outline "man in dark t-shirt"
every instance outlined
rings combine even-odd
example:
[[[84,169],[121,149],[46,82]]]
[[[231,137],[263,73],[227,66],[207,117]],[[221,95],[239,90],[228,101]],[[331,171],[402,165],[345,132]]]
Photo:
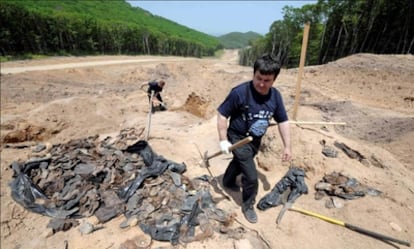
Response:
[[[287,161],[291,160],[290,130],[287,115],[280,92],[273,85],[280,71],[280,66],[270,55],[264,55],[256,60],[253,67],[253,80],[242,83],[232,89],[222,104],[218,107],[217,124],[221,150],[225,153],[229,154],[229,147],[234,143],[248,136],[253,136],[253,141],[232,151],[233,157],[224,174],[223,179],[223,186],[234,191],[239,191],[239,186],[236,185],[236,177],[241,174],[242,176],[242,211],[247,220],[252,223],[257,223],[257,216],[254,209],[254,205],[258,190],[258,175],[254,159],[259,149],[262,137],[266,132],[270,120],[274,119],[278,124],[279,131],[284,147],[282,155],[282,160]]]
[[[142,83],[140,87],[141,89],[146,85],[148,85],[147,92],[149,101],[151,101],[151,96],[152,92],[154,93],[153,98],[155,97],[160,103],[159,102],[159,106],[160,110],[167,110],[163,101],[160,93],[161,93],[165,85],[165,81],[163,80],[159,80],[161,81],[153,81]],[[151,111],[153,112],[155,111],[153,102],[152,104],[151,102]]]

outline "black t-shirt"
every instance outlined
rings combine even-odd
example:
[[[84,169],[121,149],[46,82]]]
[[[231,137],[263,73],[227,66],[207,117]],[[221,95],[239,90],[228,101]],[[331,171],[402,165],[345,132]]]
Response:
[[[162,90],[163,88],[158,85],[158,82],[154,81],[152,81],[148,83],[149,87],[148,86],[147,93],[150,94],[151,94],[151,91],[154,91],[154,95],[160,92],[162,92]]]
[[[276,88],[272,87],[267,95],[261,95],[254,89],[252,80],[241,84],[233,88],[222,104],[218,108],[219,113],[225,117],[230,119],[229,129],[241,134],[247,133],[251,125],[258,120],[265,120],[270,121],[271,117],[278,123],[279,123],[289,120],[284,106],[282,97],[280,93]],[[243,118],[247,116],[247,121]]]

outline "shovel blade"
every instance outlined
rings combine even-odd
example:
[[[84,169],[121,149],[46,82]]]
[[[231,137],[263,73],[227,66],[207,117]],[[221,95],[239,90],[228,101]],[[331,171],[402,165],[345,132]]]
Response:
[[[293,203],[291,202],[286,202],[283,206],[277,217],[276,222],[278,224],[280,224],[282,218],[287,210],[288,210],[292,207]]]

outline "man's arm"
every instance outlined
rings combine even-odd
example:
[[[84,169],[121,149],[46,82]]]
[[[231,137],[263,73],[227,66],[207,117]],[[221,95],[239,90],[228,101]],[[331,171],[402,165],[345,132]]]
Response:
[[[140,84],[140,89],[141,89],[145,86],[149,84],[146,82]]]
[[[290,126],[288,121],[286,121],[278,124],[278,127],[280,135],[281,136],[284,147],[283,153],[282,156],[282,161],[290,161],[292,156],[291,149],[290,127]]]
[[[227,140],[227,118],[223,116],[219,111],[217,114],[217,127],[219,138],[220,141]]]
[[[227,139],[227,118],[224,116],[219,112],[218,111],[217,118],[217,127],[219,138],[219,144],[222,152],[228,154],[230,153],[229,149],[232,145]]]

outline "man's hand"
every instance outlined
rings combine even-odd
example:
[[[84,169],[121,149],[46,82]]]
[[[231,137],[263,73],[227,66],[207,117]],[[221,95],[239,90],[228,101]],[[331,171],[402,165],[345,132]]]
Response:
[[[228,154],[230,153],[229,148],[233,145],[227,140],[223,140],[221,141],[220,142],[220,148],[223,153]]]
[[[292,154],[290,149],[289,148],[285,148],[282,155],[282,161],[290,161],[292,158]]]

